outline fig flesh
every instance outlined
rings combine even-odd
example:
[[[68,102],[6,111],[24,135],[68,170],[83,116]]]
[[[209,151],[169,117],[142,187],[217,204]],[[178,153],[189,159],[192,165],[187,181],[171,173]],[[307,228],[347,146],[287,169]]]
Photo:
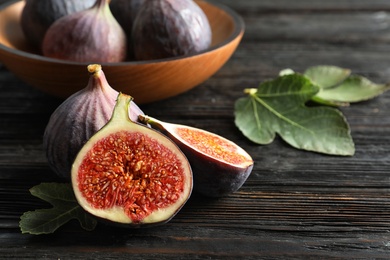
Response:
[[[206,196],[213,197],[222,197],[237,191],[244,183],[251,173],[254,163],[250,155],[243,149],[233,142],[219,135],[200,129],[188,126],[164,122],[145,115],[139,115],[140,122],[146,123],[161,131],[174,141],[181,149],[187,157],[192,167],[194,182],[194,191]]]
[[[142,5],[134,21],[132,35],[135,57],[138,60],[145,60],[160,59],[197,53],[207,49],[211,44],[212,34],[210,25],[207,17],[201,8],[193,0],[154,0]]]
[[[130,96],[120,93],[110,121],[105,126],[89,139],[77,155],[72,168],[72,186],[79,204],[88,212],[96,217],[116,223],[128,224],[133,227],[166,223],[181,209],[191,195],[192,189],[192,172],[188,160],[178,147],[168,138],[159,132],[128,119],[128,107],[131,100]]]
[[[80,62],[98,63],[113,62],[120,62],[126,60],[127,50],[127,41],[125,33],[122,28],[112,14],[110,10],[108,0],[97,0],[94,6],[88,9],[62,17],[54,22],[48,29],[43,40],[42,47],[42,52],[44,56],[65,60]]]
[[[26,0],[22,12],[20,21],[22,30],[28,42],[39,51],[41,50],[42,41],[47,30],[51,25],[53,23],[60,18],[66,15],[87,9],[93,6],[96,0],[82,0],[84,1],[76,0]]]
[[[71,166],[77,154],[86,141],[109,121],[117,98],[118,92],[111,87],[108,82],[100,64],[92,64],[87,67],[90,74],[89,80],[87,86],[83,89],[75,93],[64,101],[52,114],[46,127],[43,138],[43,145],[50,168],[60,177],[66,179],[70,180],[71,170]],[[143,113],[139,107],[133,101],[129,113],[133,120],[137,120],[138,115]]]

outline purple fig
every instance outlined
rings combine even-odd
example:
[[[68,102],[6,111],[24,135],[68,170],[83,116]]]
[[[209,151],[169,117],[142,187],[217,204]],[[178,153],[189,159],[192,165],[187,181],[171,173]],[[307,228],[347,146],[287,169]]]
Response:
[[[183,206],[191,195],[193,183],[191,167],[187,159],[180,149],[168,138],[159,132],[130,120],[128,113],[132,98],[127,95],[120,93],[110,120],[106,125],[89,139],[79,152],[72,167],[72,184],[76,199],[82,208],[91,214],[106,221],[133,227],[156,225],[168,222]]]
[[[133,25],[132,37],[135,56],[137,60],[143,60],[160,59],[192,54],[200,52],[209,48],[212,38],[211,28],[207,17],[201,8],[193,0],[154,0],[143,5],[138,12]]]
[[[26,0],[22,11],[21,18],[21,27],[25,35],[26,39],[32,46],[38,50],[41,50],[42,41],[47,30],[51,25],[53,23],[60,18],[66,15],[87,9],[91,7],[97,0],[82,0],[84,1],[76,0]]]
[[[108,0],[97,0],[94,6],[86,10],[71,14],[63,17],[54,22],[49,28],[46,33],[43,41],[42,48],[43,55],[48,57],[79,62],[94,62],[98,63],[113,62],[119,62],[125,60],[126,56],[127,41],[125,33],[122,28],[112,14],[110,10]]]
[[[236,191],[242,186],[252,171],[253,165],[253,161],[250,155],[243,149],[231,141],[225,138],[210,132],[200,129],[183,125],[167,123],[145,115],[139,115],[140,122],[146,123],[161,131],[173,140],[181,149],[187,157],[192,167],[194,180],[194,191],[210,197],[219,197],[227,195]]]

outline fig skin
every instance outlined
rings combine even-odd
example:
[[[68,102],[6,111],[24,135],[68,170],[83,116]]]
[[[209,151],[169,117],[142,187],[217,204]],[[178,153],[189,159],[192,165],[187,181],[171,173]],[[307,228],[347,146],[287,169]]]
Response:
[[[201,8],[193,0],[153,0],[142,6],[139,11],[134,21],[132,35],[135,57],[138,60],[146,60],[161,59],[197,53],[205,50],[211,46],[212,34],[208,19]]]
[[[37,51],[41,50],[42,41],[47,30],[55,21],[64,16],[73,13],[87,9],[93,6],[96,1],[97,0],[25,0],[26,3],[22,11],[21,18],[21,27],[26,39]]]
[[[133,23],[137,14],[139,10],[146,0],[111,0],[110,4],[110,8],[113,15],[126,33],[128,49],[127,52],[128,56],[127,60],[133,60],[135,59],[132,41],[132,31]]]
[[[67,98],[52,114],[46,127],[43,138],[43,146],[50,168],[61,178],[65,180],[70,180],[72,163],[77,154],[87,140],[109,121],[117,98],[118,92],[109,85],[100,64],[92,64],[87,67],[90,74],[88,83],[86,87]],[[138,115],[143,113],[141,109],[133,102],[129,113],[132,120],[137,120]]]
[[[139,115],[139,121],[151,125],[151,127],[158,129],[176,143],[184,153],[190,162],[193,171],[194,185],[194,191],[208,197],[223,197],[235,192],[242,187],[252,171],[254,162],[249,154],[240,147],[227,139],[210,132],[200,129],[183,125],[169,123],[161,121],[146,115]],[[198,149],[185,140],[179,133],[179,129],[185,129],[194,133],[199,132],[210,138],[216,138],[222,140],[234,148],[233,161],[234,157],[241,158],[236,162],[229,162],[211,154],[211,152],[207,153]],[[217,145],[213,146],[214,142],[211,141],[208,149],[222,150],[226,152],[226,157],[230,157],[222,146]],[[196,142],[201,142],[205,140],[200,139]]]
[[[211,159],[203,154],[195,154],[192,149],[187,146],[180,146],[180,147],[186,155],[192,166],[194,174],[194,188],[198,193],[208,197],[213,197],[215,198],[227,196],[239,190],[248,178],[253,168],[253,163],[244,167],[240,167],[227,164],[222,164],[218,161]]]
[[[141,6],[147,0],[111,0],[110,5],[110,9],[112,13],[122,27],[126,33],[127,35],[131,35],[132,28],[134,20]]]
[[[159,132],[131,120],[128,115],[129,103],[131,108],[131,97],[120,92],[110,121],[88,140],[77,155],[72,167],[72,185],[77,201],[85,211],[105,222],[130,227],[140,227],[164,224],[171,220],[180,210],[188,200],[192,192],[193,183],[191,166],[185,156],[175,143]]]
[[[127,50],[127,39],[124,31],[112,14],[110,10],[108,0],[97,0],[94,6],[88,9],[62,17],[54,22],[47,31],[43,40],[42,47],[42,51],[43,55],[48,57],[70,61],[96,63],[101,63],[120,62],[126,60]]]

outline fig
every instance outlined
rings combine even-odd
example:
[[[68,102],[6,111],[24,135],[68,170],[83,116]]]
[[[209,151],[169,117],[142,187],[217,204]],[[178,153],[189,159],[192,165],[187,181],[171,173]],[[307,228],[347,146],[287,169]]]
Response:
[[[221,136],[198,128],[183,125],[164,122],[149,116],[139,114],[139,121],[147,124],[159,130],[170,138],[177,144],[187,157],[192,167],[194,182],[194,191],[209,197],[222,197],[237,191],[245,182],[251,173],[254,163],[250,155],[243,149],[233,142]]]
[[[146,0],[111,0],[110,4],[110,8],[113,15],[117,20],[124,30],[126,34],[128,47],[128,60],[134,60],[134,53],[132,45],[132,40],[131,38],[133,23],[137,13],[141,6]]]
[[[126,59],[127,47],[127,39],[124,31],[112,14],[110,10],[108,0],[97,0],[95,4],[91,8],[62,17],[55,21],[48,29],[44,37],[42,45],[42,52],[44,56],[65,60],[80,62],[98,63],[111,62],[120,62]]]
[[[109,121],[117,98],[118,92],[109,85],[100,64],[90,64],[87,68],[90,75],[88,83],[86,87],[67,98],[52,114],[46,127],[43,138],[43,145],[50,168],[60,177],[64,179],[70,180],[71,172],[71,166],[78,152],[87,140]],[[143,113],[136,104],[132,104],[131,109],[129,112],[132,119],[137,120],[138,115]]]
[[[146,0],[111,0],[110,4],[109,5],[112,13],[122,27],[126,33],[127,35],[131,35],[132,28],[134,20],[141,6],[145,1]]]
[[[153,129],[131,120],[128,115],[128,107],[132,97],[120,92],[111,119],[105,126],[89,139],[79,152],[72,167],[72,184],[76,199],[82,208],[92,215],[108,222],[126,224],[130,227],[136,227],[166,223],[176,215],[190,197],[192,190],[192,172],[189,162],[177,145],[164,135]]]
[[[154,0],[149,3],[141,6],[135,18],[133,26],[132,36],[135,58],[138,60],[143,60],[160,59],[197,53],[207,49],[211,45],[212,35],[211,28],[207,17],[201,8],[193,0]]]
[[[34,47],[39,51],[45,34],[47,30],[55,21],[64,16],[69,14],[87,9],[91,7],[97,0],[85,0],[81,1],[77,0],[25,0],[25,5],[23,8],[21,16],[20,24],[27,41]]]

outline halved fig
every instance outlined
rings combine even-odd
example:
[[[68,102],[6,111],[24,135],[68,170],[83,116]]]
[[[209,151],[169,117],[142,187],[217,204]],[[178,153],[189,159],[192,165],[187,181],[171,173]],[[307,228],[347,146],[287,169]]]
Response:
[[[168,138],[157,131],[134,122],[130,120],[128,113],[128,107],[132,100],[130,96],[120,93],[110,121],[94,135],[87,142],[79,152],[72,167],[72,184],[77,201],[86,211],[97,217],[116,223],[131,224],[128,226],[138,226],[150,224],[159,224],[168,222],[183,206],[189,198],[192,191],[192,171],[188,160],[178,147]]]
[[[145,115],[139,115],[139,120],[150,125],[155,128],[160,130],[170,138],[177,144],[187,157],[192,167],[194,179],[194,190],[201,194],[211,197],[221,197],[237,191],[246,181],[252,170],[254,162],[249,154],[243,149],[233,142],[219,135],[200,129],[188,126],[164,122]]]

